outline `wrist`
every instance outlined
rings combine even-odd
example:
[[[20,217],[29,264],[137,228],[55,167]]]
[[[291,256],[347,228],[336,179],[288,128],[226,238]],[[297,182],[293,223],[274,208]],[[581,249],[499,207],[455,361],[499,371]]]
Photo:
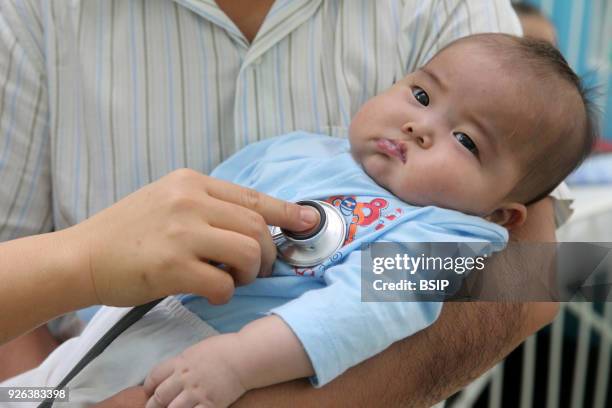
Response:
[[[80,276],[79,257],[75,251],[74,242],[69,234],[64,232],[53,232],[9,241],[1,244],[0,259],[0,279],[3,283],[0,293],[3,303],[2,313],[0,313],[0,343],[29,330],[59,315],[93,304],[96,297],[92,295],[91,284]],[[42,307],[26,307],[22,305],[31,303],[34,298]]]
[[[90,270],[90,255],[89,246],[75,227],[70,228],[52,233],[54,236],[51,243],[54,254],[50,259],[55,269],[54,275],[61,278],[57,280],[62,282],[62,287],[58,288],[60,294],[68,295],[70,298],[70,309],[68,311],[90,306],[94,304],[99,304],[100,302],[96,293]]]
[[[249,368],[257,368],[247,363],[254,357],[248,355],[248,352],[244,352],[249,348],[242,342],[239,333],[229,333],[208,339],[217,343],[216,352],[222,362],[226,367],[226,369],[245,392],[256,387],[254,385],[256,376],[261,373],[258,371]]]

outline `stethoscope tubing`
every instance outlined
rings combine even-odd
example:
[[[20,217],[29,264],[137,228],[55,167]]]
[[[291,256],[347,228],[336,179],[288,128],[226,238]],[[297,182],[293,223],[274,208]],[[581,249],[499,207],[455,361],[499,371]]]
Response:
[[[139,320],[165,298],[160,298],[145,304],[137,306],[133,308],[107,331],[82,358],[62,380],[55,388],[55,390],[61,390],[81,371],[92,361],[98,356],[122,333]],[[55,399],[51,397],[39,404],[37,408],[51,408]]]

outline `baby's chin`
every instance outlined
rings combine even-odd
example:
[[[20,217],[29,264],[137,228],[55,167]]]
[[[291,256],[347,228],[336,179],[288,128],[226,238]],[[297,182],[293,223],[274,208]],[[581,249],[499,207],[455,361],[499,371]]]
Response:
[[[353,156],[355,159],[361,166],[365,173],[371,178],[379,185],[392,192],[388,183],[389,173],[390,168],[388,162],[386,164],[384,159],[375,155],[368,156],[361,161],[354,154]]]
[[[392,167],[393,163],[390,163],[390,159],[382,155],[367,155],[360,164],[365,173],[379,185],[406,203],[417,206],[435,205],[434,203],[423,199],[428,196],[426,191],[421,194],[408,186],[402,186],[401,189],[392,182]]]

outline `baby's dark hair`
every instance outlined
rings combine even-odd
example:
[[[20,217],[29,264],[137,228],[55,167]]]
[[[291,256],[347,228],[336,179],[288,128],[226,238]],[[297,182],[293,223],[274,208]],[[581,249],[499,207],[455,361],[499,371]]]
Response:
[[[590,95],[591,91],[586,89],[581,80],[571,68],[563,56],[556,48],[545,41],[502,34],[478,34],[458,41],[476,41],[490,48],[510,70],[518,70],[526,73],[544,86],[534,92],[547,92],[546,96],[550,104],[548,111],[538,114],[533,127],[533,134],[516,136],[525,138],[518,145],[525,145],[517,154],[522,166],[521,179],[510,194],[509,198],[527,205],[536,202],[550,194],[590,153],[597,138],[598,130],[595,106]],[[553,120],[544,118],[552,113],[558,115]],[[529,140],[537,140],[536,144],[528,144]],[[567,124],[561,126],[561,121]],[[530,87],[529,92],[535,91]],[[520,86],[521,81],[516,82]]]

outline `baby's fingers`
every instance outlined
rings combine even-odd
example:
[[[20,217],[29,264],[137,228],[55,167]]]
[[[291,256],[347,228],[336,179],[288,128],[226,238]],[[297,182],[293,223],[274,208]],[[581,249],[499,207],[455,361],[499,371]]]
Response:
[[[159,384],[174,373],[175,367],[175,363],[174,359],[169,359],[159,364],[153,368],[146,378],[143,386],[148,396],[151,397],[154,393]]]
[[[175,398],[184,390],[182,384],[177,380],[176,376],[172,375],[155,388],[152,396],[149,399],[146,405],[146,408],[174,407]],[[189,407],[190,408],[194,405],[192,403]]]
[[[198,404],[197,400],[192,393],[183,390],[172,402],[167,408],[192,408]],[[204,406],[208,407],[205,404]]]

